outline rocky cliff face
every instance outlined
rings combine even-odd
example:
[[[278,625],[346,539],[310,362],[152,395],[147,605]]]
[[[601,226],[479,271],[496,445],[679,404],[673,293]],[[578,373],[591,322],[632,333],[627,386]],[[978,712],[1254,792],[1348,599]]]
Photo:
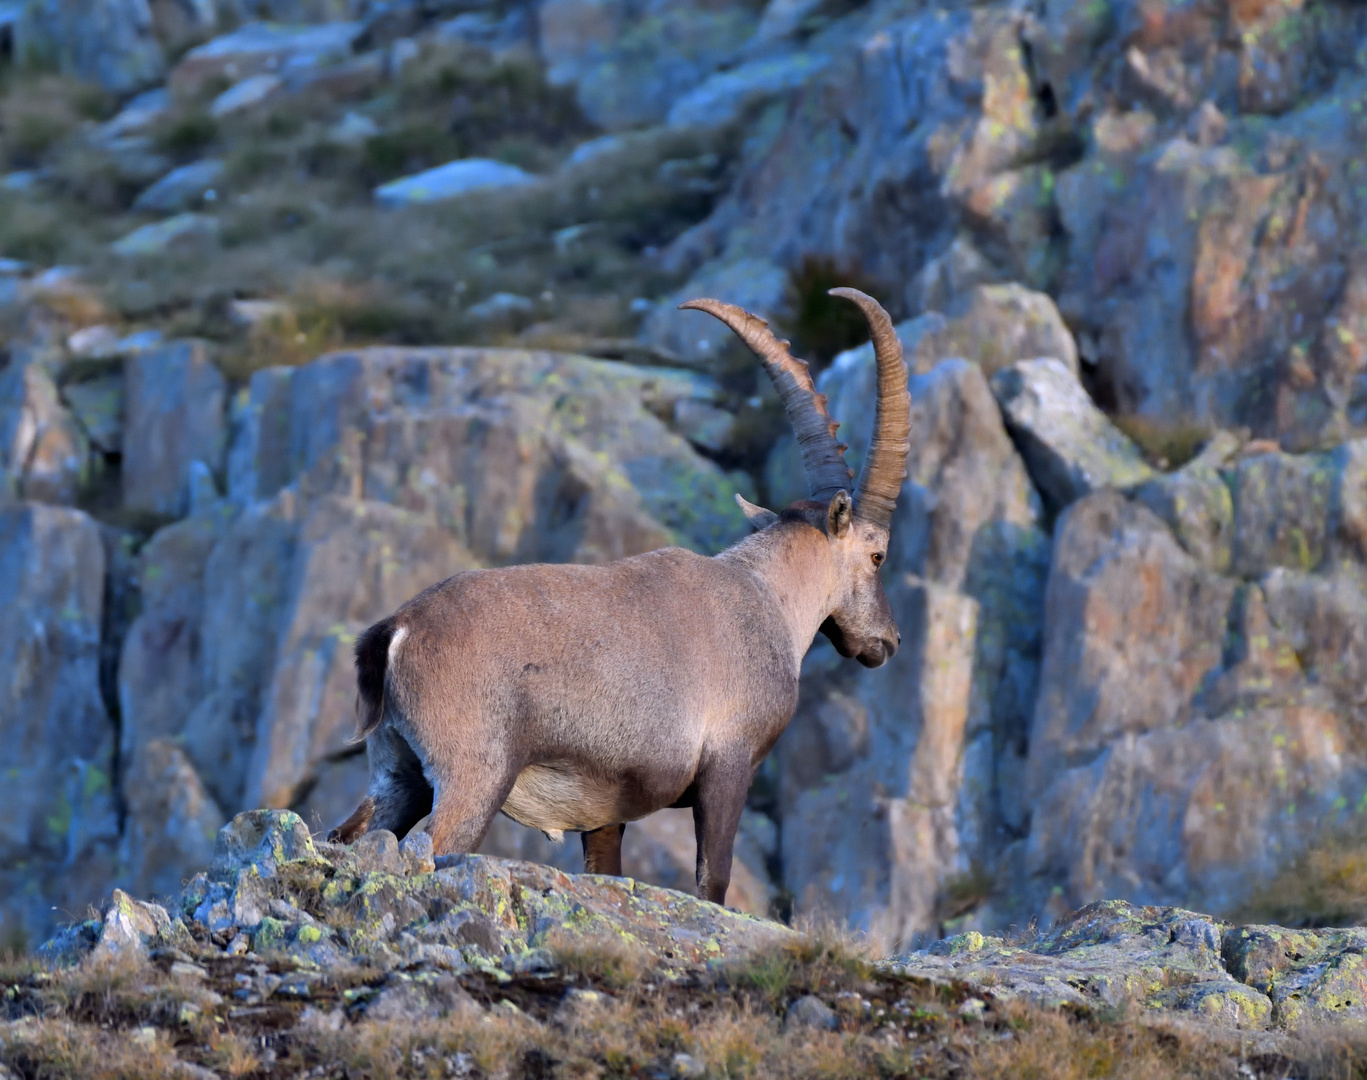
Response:
[[[724,331],[674,302],[711,293],[787,322],[811,265],[858,277],[893,310],[911,369],[914,430],[886,580],[905,646],[885,670],[862,672],[818,642],[808,659],[798,717],[759,776],[742,829],[733,902],[750,912],[834,913],[891,952],[952,931],[987,932],[1109,898],[1229,913],[1309,846],[1357,825],[1367,798],[1360,711],[1367,618],[1367,442],[1363,442],[1359,161],[1363,12],[1354,4],[995,3],[960,9],[775,0],[767,5],[651,3],[144,5],[96,0],[0,14],[13,62],[36,58],[105,88],[106,113],[54,142],[21,135],[31,114],[3,105],[0,237],[32,261],[57,250],[83,269],[0,260],[0,578],[4,786],[0,786],[0,937],[33,942],[112,887],[168,897],[211,859],[214,831],[242,809],[291,808],[322,829],[355,805],[366,773],[352,747],[348,648],[358,631],[422,587],[467,567],[533,560],[600,561],[674,542],[713,552],[741,534],[734,492],[780,504],[803,493],[796,455]],[[694,858],[687,812],[663,812],[627,831],[628,872],[661,885],[687,886]],[[819,376],[857,466],[872,417],[872,355],[843,351]],[[500,820],[484,850],[575,869],[578,854]]]

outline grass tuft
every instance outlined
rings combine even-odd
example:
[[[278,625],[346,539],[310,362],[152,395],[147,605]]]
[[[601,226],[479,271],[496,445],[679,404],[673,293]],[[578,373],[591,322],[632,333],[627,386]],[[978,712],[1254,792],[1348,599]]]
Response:
[[[1351,926],[1367,924],[1367,836],[1352,831],[1333,836],[1293,861],[1246,901],[1233,916],[1240,922],[1271,923],[1291,927]]]

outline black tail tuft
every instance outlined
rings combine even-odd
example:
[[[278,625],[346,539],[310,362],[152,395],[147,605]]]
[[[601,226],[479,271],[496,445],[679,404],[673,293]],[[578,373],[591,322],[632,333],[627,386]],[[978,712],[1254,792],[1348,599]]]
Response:
[[[386,673],[390,643],[397,628],[391,617],[374,624],[361,635],[355,644],[355,658],[358,694],[357,708],[358,716],[357,730],[350,742],[356,743],[364,741],[380,722],[383,712]]]

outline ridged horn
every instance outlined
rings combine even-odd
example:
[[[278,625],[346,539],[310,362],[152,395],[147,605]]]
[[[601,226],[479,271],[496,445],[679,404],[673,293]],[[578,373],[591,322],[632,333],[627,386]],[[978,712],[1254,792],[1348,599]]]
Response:
[[[859,290],[842,287],[829,290],[829,295],[845,298],[859,306],[869,326],[877,370],[877,395],[873,433],[854,497],[856,517],[883,528],[889,527],[906,472],[906,459],[909,451],[910,407],[907,372],[900,343],[888,314],[876,300]]]
[[[812,498],[824,502],[841,490],[849,490],[853,475],[844,458],[844,447],[836,438],[836,426],[827,409],[827,398],[816,391],[807,363],[790,355],[788,342],[777,339],[765,320],[735,305],[706,298],[687,300],[679,308],[704,311],[726,324],[757,356],[774,385],[796,435]]]

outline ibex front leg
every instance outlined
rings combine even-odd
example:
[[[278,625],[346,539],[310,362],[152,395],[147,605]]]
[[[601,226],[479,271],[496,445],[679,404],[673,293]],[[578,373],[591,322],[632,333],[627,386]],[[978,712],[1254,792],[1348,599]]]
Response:
[[[621,845],[626,825],[622,823],[609,825],[593,830],[581,833],[586,873],[622,876]]]
[[[735,836],[745,804],[752,774],[747,756],[744,760],[717,760],[707,763],[697,777],[697,793],[694,805],[695,834],[697,843],[696,877],[699,896],[723,906],[730,879]]]

